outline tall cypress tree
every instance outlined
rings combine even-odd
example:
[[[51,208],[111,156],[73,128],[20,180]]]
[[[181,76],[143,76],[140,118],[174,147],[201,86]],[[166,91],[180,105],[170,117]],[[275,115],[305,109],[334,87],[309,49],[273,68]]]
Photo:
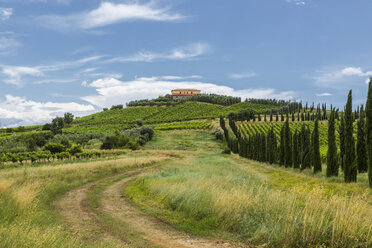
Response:
[[[282,127],[280,133],[280,139],[279,162],[280,165],[284,165],[285,161],[285,125],[282,125]]]
[[[335,111],[333,110],[332,109],[328,123],[328,141],[327,162],[327,168],[326,173],[327,177],[336,176],[338,176],[338,170],[337,153],[337,149],[335,131]]]
[[[291,167],[292,165],[292,138],[291,131],[289,126],[289,122],[288,117],[284,125],[284,136],[285,134],[284,141],[284,153],[285,159],[284,161],[285,167]]]
[[[368,167],[368,171],[369,185],[371,189],[372,187],[372,79],[371,77],[369,84],[368,94],[367,98],[366,109],[366,133],[367,147]]]
[[[302,148],[301,159],[301,170],[303,170],[311,167],[310,162],[311,153],[310,150],[310,131],[308,127],[307,128],[305,124],[303,124],[302,129],[302,140],[301,144]]]
[[[365,127],[364,114],[364,110],[363,105],[362,105],[359,111],[359,120],[357,124],[358,129],[357,138],[357,165],[359,173],[363,173],[367,172],[368,167],[367,164],[367,155],[365,137]]]
[[[345,146],[345,126],[344,115],[341,115],[340,125],[338,130],[340,143],[340,161],[341,169],[344,170],[344,164]]]
[[[355,141],[353,135],[353,122],[354,118],[352,110],[352,90],[350,90],[348,96],[348,98],[345,110],[345,144],[344,167],[344,172],[345,182],[349,183],[350,182],[356,182],[357,178],[357,167],[355,163]]]
[[[318,119],[316,119],[313,132],[312,150],[313,154],[312,159],[314,169],[314,173],[317,173],[322,171],[321,160],[320,154],[319,137],[319,123]]]
[[[298,134],[297,130],[296,130],[293,136],[293,143],[292,147],[293,153],[293,168],[299,168],[300,164],[299,155],[300,153],[298,143],[299,143],[298,138],[299,137]]]

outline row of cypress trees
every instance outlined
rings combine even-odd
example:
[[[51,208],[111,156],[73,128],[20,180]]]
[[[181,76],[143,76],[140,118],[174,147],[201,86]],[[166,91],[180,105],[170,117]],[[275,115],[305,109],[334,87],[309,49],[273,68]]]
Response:
[[[320,154],[319,135],[319,122],[317,117],[315,121],[314,129],[312,133],[307,125],[303,124],[300,131],[296,131],[292,134],[289,124],[287,115],[287,118],[281,129],[279,145],[273,127],[265,134],[258,133],[247,138],[242,137],[234,121],[229,118],[229,123],[234,134],[229,134],[223,117],[220,118],[221,127],[225,134],[225,138],[230,149],[241,156],[262,162],[267,162],[271,164],[278,163],[282,166],[289,167],[298,168],[302,170],[312,167],[315,174],[322,171],[322,166]],[[368,171],[369,184],[372,189],[372,79],[370,79],[367,100],[365,111],[363,104],[358,112],[357,133],[357,142],[355,142],[353,124],[355,116],[352,110],[352,91],[350,90],[344,113],[341,117],[341,123],[338,131],[340,139],[340,155],[337,151],[335,122],[338,117],[338,111],[331,107],[331,113],[328,119],[328,147],[326,165],[327,163],[326,173],[327,177],[338,176],[340,164],[344,172],[344,178],[345,182],[357,182],[357,173],[364,173]]]

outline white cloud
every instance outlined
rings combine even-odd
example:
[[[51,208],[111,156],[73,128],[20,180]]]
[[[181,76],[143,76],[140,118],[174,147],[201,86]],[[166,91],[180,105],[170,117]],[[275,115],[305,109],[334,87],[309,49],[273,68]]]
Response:
[[[62,116],[66,112],[71,112],[76,115],[80,115],[92,113],[96,109],[91,105],[80,104],[73,102],[64,103],[46,102],[39,102],[27,100],[26,98],[9,95],[5,95],[5,101],[0,101],[0,122],[7,123],[7,126],[24,125],[40,124],[50,122],[52,118],[58,116]]]
[[[76,29],[80,29],[87,30],[105,26],[121,22],[135,20],[167,21],[172,21],[184,18],[182,15],[175,13],[170,13],[169,8],[159,8],[152,2],[141,4],[136,1],[129,3],[114,3],[103,1],[98,8],[87,12],[83,12],[65,16],[52,15],[42,16],[38,18],[40,24],[49,28],[55,29],[59,31],[66,31]]]
[[[0,37],[0,55],[8,55],[14,53],[16,48],[22,45],[18,42],[18,41],[11,37]]]
[[[28,75],[29,76],[39,77],[43,75],[42,71],[36,68],[19,66],[3,66],[2,73],[8,76],[8,79],[4,80],[7,83],[11,84],[20,85],[22,76]]]
[[[368,77],[372,76],[372,71],[364,70],[360,67],[340,67],[336,68],[326,68],[321,70],[317,70],[314,75],[309,76],[308,74],[303,77],[314,80],[315,84],[321,87],[332,88],[339,88],[348,87],[355,83],[364,82],[361,78]]]
[[[8,20],[13,13],[13,9],[11,8],[1,8],[0,6],[0,19],[1,21],[5,21]]]
[[[7,78],[3,81],[6,83],[12,84],[20,86],[22,85],[22,80],[25,76],[40,77],[44,77],[46,72],[53,72],[63,70],[65,69],[78,68],[88,63],[95,62],[101,58],[101,56],[92,56],[72,61],[56,62],[50,63],[47,65],[42,65],[31,67],[22,66],[18,66],[0,65],[1,71]],[[71,77],[68,79],[52,79],[40,80],[36,82],[37,84],[59,82],[65,83],[66,82],[71,82]]]
[[[240,79],[249,78],[257,76],[257,74],[253,72],[247,72],[243,73],[236,73],[230,74],[230,78],[235,79]]]
[[[202,55],[209,51],[210,47],[207,43],[201,42],[193,43],[183,47],[176,48],[166,53],[158,53],[147,51],[141,51],[131,56],[125,57],[118,57],[107,60],[106,63],[129,62],[151,62],[157,60],[182,60],[191,59]]]
[[[315,95],[318,97],[323,97],[332,96],[332,94],[328,93],[319,93]]]
[[[295,4],[296,5],[306,5],[306,2],[302,0],[286,0],[286,2]]]
[[[294,98],[296,92],[290,91],[282,92],[278,92],[274,89],[270,88],[250,89],[235,90],[231,87],[195,81],[179,81],[165,80],[164,77],[151,77],[149,78],[136,78],[135,80],[127,82],[112,78],[104,78],[94,81],[90,84],[87,85],[96,89],[97,93],[96,95],[82,97],[82,99],[94,105],[101,107],[107,107],[116,104],[122,104],[134,100],[155,98],[162,95],[169,94],[172,89],[179,88],[195,88],[199,89],[204,93],[212,93],[243,97],[244,98],[273,98],[290,100]]]

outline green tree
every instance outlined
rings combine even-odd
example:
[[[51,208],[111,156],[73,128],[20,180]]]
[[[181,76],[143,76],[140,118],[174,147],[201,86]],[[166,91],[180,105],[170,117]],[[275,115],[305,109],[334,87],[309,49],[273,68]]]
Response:
[[[314,173],[317,173],[322,171],[321,160],[320,154],[319,135],[319,123],[318,119],[316,119],[313,132],[312,151],[312,160],[314,171]]]
[[[64,115],[64,122],[66,125],[70,125],[72,122],[74,118],[74,115],[72,113],[66,112]]]
[[[291,167],[292,165],[292,137],[291,130],[290,130],[288,118],[287,118],[285,123],[284,126],[284,149],[285,159],[284,164],[285,162],[285,167]]]
[[[352,109],[352,90],[350,90],[348,96],[348,98],[345,110],[345,144],[344,167],[344,172],[345,182],[349,183],[350,182],[356,182],[357,178],[357,167],[355,163],[355,141],[353,135],[353,121],[354,119]]]
[[[357,165],[359,173],[363,173],[367,172],[368,167],[367,164],[367,153],[366,149],[365,132],[364,110],[363,105],[362,104],[359,113],[359,120],[357,124],[358,129],[357,136]]]
[[[340,159],[341,169],[344,170],[344,164],[345,146],[345,124],[344,115],[341,115],[340,124],[338,131],[339,135],[340,145]]]
[[[300,166],[300,156],[299,158],[300,152],[300,147],[298,146],[299,140],[298,142],[299,136],[297,130],[296,130],[293,136],[293,143],[292,147],[293,153],[293,168],[299,168]]]
[[[328,123],[328,140],[327,161],[327,168],[326,173],[327,177],[336,176],[338,176],[338,171],[337,150],[336,140],[335,131],[335,111],[333,110],[332,109]]]
[[[53,133],[54,134],[62,134],[62,130],[65,124],[64,120],[65,119],[61,117],[57,117],[53,119],[51,125],[51,130]]]
[[[280,132],[280,139],[279,156],[279,163],[280,165],[284,165],[285,161],[285,127],[283,124]]]
[[[366,133],[367,147],[368,167],[368,171],[369,185],[371,189],[372,187],[372,79],[371,77],[369,84],[368,94],[367,98],[366,109]]]
[[[301,136],[302,137],[301,146],[302,150],[301,155],[301,170],[312,167],[310,165],[310,159],[311,155],[310,148],[310,131],[308,127],[307,128],[305,124],[302,125]]]

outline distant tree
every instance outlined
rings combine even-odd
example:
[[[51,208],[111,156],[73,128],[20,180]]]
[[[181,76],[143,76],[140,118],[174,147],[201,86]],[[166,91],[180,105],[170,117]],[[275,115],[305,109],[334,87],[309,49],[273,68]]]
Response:
[[[364,110],[363,105],[362,105],[359,111],[359,120],[357,124],[358,129],[357,134],[357,165],[359,173],[363,173],[367,172],[368,168],[367,161],[367,153],[366,149],[365,132],[365,123]]]
[[[135,122],[136,125],[140,127],[144,125],[144,124],[143,120],[139,119],[138,118]]]
[[[51,125],[51,130],[53,133],[54,134],[62,134],[62,130],[65,124],[64,120],[65,119],[61,117],[57,117],[53,119]]]
[[[357,167],[355,161],[355,141],[353,135],[353,124],[354,118],[352,110],[352,90],[350,90],[348,96],[348,98],[345,110],[345,138],[344,136],[345,141],[344,170],[345,182],[349,183],[350,182],[356,182],[357,178]]]
[[[336,176],[338,176],[338,172],[339,168],[338,169],[337,153],[337,149],[335,131],[335,111],[331,109],[330,119],[329,117],[328,126],[328,140],[327,161],[327,168],[326,173],[327,177]]]
[[[316,119],[313,132],[312,151],[312,160],[314,169],[314,173],[317,173],[322,171],[321,160],[320,154],[319,135],[319,123],[318,119]]]
[[[66,147],[64,145],[57,143],[49,143],[43,147],[45,151],[49,151],[54,154],[56,153],[60,153],[66,151]]]
[[[366,133],[367,147],[368,167],[368,171],[369,185],[371,189],[372,187],[372,78],[370,78],[368,92],[366,107]]]
[[[276,162],[276,158],[277,144],[276,136],[274,132],[273,126],[272,126],[267,135],[267,147],[266,151],[267,155],[267,160],[269,164],[272,164]]]
[[[49,123],[47,123],[43,125],[42,128],[43,131],[50,130],[52,129],[52,125]]]
[[[72,113],[66,112],[64,115],[64,122],[66,125],[70,125],[72,122],[74,118],[74,115]]]

